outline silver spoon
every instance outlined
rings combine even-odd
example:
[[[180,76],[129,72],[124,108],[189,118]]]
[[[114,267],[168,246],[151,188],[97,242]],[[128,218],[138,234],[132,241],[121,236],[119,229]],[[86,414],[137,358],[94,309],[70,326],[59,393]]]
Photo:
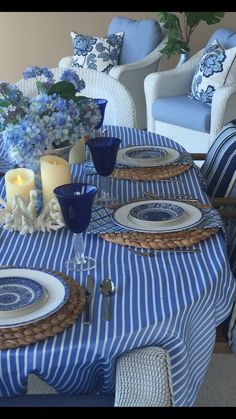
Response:
[[[110,301],[109,297],[114,294],[116,290],[115,287],[114,283],[110,280],[112,279],[105,279],[101,282],[100,287],[100,292],[106,297],[105,302],[104,316],[104,320],[107,321],[109,320],[109,301]]]

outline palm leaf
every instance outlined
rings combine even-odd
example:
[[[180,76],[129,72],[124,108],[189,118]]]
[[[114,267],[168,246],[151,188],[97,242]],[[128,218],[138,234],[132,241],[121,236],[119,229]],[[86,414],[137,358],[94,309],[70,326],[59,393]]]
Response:
[[[187,19],[187,23],[190,29],[191,29],[198,25],[201,21],[205,21],[208,25],[219,23],[222,18],[223,18],[225,13],[223,12],[185,12],[185,15]]]

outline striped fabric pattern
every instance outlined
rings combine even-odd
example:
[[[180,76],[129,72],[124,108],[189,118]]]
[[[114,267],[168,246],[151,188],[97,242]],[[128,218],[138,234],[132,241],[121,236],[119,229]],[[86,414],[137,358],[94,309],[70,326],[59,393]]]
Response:
[[[198,245],[200,253],[157,252],[154,257],[146,258],[128,251],[126,247],[113,244],[104,240],[93,234],[85,234],[85,252],[97,260],[97,266],[93,273],[96,284],[92,307],[93,321],[91,326],[84,325],[82,314],[73,325],[54,337],[25,347],[0,351],[0,396],[10,396],[25,393],[28,373],[34,373],[51,385],[59,392],[67,394],[93,392],[113,393],[115,385],[115,372],[116,362],[120,355],[135,348],[150,346],[160,346],[170,354],[174,399],[175,406],[190,406],[194,403],[197,393],[205,375],[214,347],[216,326],[228,316],[231,310],[235,292],[235,282],[230,269],[223,236],[220,232]],[[65,269],[65,260],[73,255],[72,234],[65,228],[54,232],[23,235],[0,228],[0,252],[2,265],[29,266],[60,271],[73,275]],[[180,193],[190,194],[207,203],[207,198],[199,183],[197,172],[193,168],[177,177],[183,183],[167,182],[135,182],[112,179],[113,194],[123,201],[137,197],[141,197],[146,190],[160,195]],[[108,127],[108,134],[122,138],[122,147],[131,144],[142,144],[170,146],[182,151],[182,147],[167,138],[140,130],[121,127]],[[104,298],[99,291],[99,284],[103,278],[110,278],[114,281],[117,291],[110,301],[110,321],[103,321]],[[79,165],[73,165],[73,176],[81,181],[92,182],[97,178],[91,175],[82,175]],[[83,287],[86,282],[86,272],[73,274]],[[0,183],[0,189],[4,195],[4,178]]]
[[[204,163],[201,169],[201,175],[205,178],[207,186],[206,191],[209,196],[214,197],[222,197],[235,196],[236,191],[234,187],[236,179],[236,119],[227,124],[222,128],[208,152]]]
[[[235,222],[233,227],[232,225],[232,242],[230,243],[229,250],[229,259],[232,272],[236,279],[236,226]]]
[[[229,322],[227,325],[227,332],[232,351],[236,354],[236,304],[235,302],[231,313]],[[232,272],[235,278],[236,278],[236,224],[234,220],[234,225],[232,226],[232,230],[231,234],[232,240],[229,244],[228,249],[229,256],[229,260]]]

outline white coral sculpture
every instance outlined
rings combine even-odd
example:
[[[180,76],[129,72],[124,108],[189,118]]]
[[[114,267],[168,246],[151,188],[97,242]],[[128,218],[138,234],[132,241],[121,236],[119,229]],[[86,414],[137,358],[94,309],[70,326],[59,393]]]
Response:
[[[53,230],[57,230],[63,227],[64,223],[59,204],[56,198],[53,198],[38,216],[37,211],[37,190],[30,190],[30,200],[28,204],[26,204],[23,198],[18,194],[16,194],[11,203],[6,202],[0,197],[0,218],[0,224],[3,224],[5,229],[13,231],[18,231],[22,234],[32,233],[36,231],[41,231],[43,232]]]

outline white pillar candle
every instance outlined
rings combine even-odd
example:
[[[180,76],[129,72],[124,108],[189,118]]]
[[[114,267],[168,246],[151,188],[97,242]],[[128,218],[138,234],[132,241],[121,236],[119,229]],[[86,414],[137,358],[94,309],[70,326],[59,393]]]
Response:
[[[42,183],[43,200],[43,204],[45,207],[51,199],[55,197],[53,190],[58,186],[72,182],[71,181],[71,176],[69,163],[65,160],[55,155],[45,155],[40,158],[41,177]]]
[[[79,163],[83,163],[85,160],[85,154],[86,156],[85,149],[85,137],[81,137],[79,141],[74,145],[70,151],[69,158],[69,162],[70,164]]]
[[[30,190],[35,189],[35,176],[33,170],[24,168],[13,169],[8,171],[5,175],[5,182],[7,202],[11,202],[17,192],[25,201],[25,203],[29,203],[29,194]]]

